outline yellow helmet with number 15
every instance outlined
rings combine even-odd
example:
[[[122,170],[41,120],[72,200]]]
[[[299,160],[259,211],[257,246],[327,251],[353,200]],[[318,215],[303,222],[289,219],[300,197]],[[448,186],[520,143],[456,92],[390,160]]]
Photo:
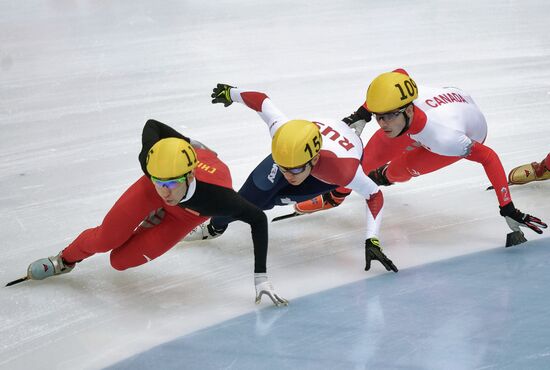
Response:
[[[398,69],[391,72],[384,73],[375,78],[370,84],[367,92],[365,108],[372,113],[386,113],[400,108],[410,103],[418,97],[418,89],[416,84],[404,69]]]
[[[286,168],[296,168],[304,165],[310,161],[318,154],[322,146],[322,137],[319,128],[313,122],[305,120],[291,120],[282,125],[276,132],[272,140],[272,157],[276,164]]]

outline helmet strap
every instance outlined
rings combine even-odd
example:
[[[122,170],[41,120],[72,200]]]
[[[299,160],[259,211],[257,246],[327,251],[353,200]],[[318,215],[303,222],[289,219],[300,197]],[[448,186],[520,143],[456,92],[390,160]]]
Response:
[[[401,131],[396,137],[398,137],[402,135],[409,129],[411,121],[410,118],[406,113],[406,111],[403,111],[403,113],[405,120],[405,125],[403,129]]]
[[[190,182],[189,177],[191,176],[187,176],[185,179],[186,186],[186,190],[181,199],[180,202],[184,199],[185,199],[189,191],[190,186]]]

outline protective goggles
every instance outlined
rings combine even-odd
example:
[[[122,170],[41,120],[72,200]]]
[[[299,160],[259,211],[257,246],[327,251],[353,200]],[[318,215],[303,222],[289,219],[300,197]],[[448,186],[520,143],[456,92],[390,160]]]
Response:
[[[175,188],[186,181],[189,174],[189,173],[186,174],[180,177],[168,179],[162,179],[151,176],[151,181],[152,179],[153,184],[158,185],[156,186],[166,187],[170,189],[174,189]]]
[[[284,167],[280,165],[276,165],[278,166],[280,171],[284,174],[284,173],[289,172],[294,175],[297,175],[304,172],[307,168],[308,165],[310,165],[310,162],[308,162],[304,165],[299,167],[289,168]]]
[[[405,107],[396,111],[382,114],[375,114],[375,117],[377,121],[382,121],[382,120],[386,122],[390,121],[394,119],[405,111],[407,107]]]

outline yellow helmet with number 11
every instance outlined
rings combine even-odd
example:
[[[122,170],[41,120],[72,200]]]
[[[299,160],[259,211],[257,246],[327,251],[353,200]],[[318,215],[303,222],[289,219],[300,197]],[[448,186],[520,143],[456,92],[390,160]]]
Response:
[[[146,162],[146,168],[150,175],[159,179],[168,179],[179,178],[192,171],[197,165],[197,156],[195,151],[189,142],[180,138],[171,137],[162,139],[155,143],[148,152]]]

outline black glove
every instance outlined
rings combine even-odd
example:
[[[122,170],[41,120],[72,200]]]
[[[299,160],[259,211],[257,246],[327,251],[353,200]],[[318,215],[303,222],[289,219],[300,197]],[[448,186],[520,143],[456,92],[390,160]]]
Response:
[[[394,184],[387,179],[386,175],[388,164],[385,164],[377,169],[370,172],[369,171],[368,177],[379,186],[390,186]]]
[[[235,87],[226,84],[222,84],[218,83],[216,87],[213,89],[213,93],[211,95],[212,99],[213,97],[212,103],[214,104],[219,103],[223,103],[225,108],[232,104],[233,100],[232,102],[230,94],[230,89]]]
[[[527,227],[539,234],[543,234],[541,228],[547,228],[547,225],[538,218],[527,214],[522,213],[521,211],[515,208],[513,202],[511,202],[504,206],[505,207],[500,207],[500,215],[505,217],[507,223],[510,228],[515,232],[519,231],[519,227]]]
[[[355,131],[358,136],[360,136],[365,126],[366,122],[371,122],[372,114],[365,109],[362,105],[357,110],[349,116],[342,119],[342,121]]]
[[[349,126],[356,122],[360,120],[365,120],[366,122],[370,122],[372,118],[372,114],[362,105],[353,113],[349,116],[342,119],[342,121],[346,123]]]
[[[162,208],[158,208],[158,209],[151,211],[147,217],[140,223],[140,226],[144,228],[151,228],[161,223],[165,215],[165,210]]]
[[[391,270],[397,273],[398,269],[393,263],[382,251],[382,249],[379,245],[379,240],[376,238],[370,238],[365,241],[365,258],[366,262],[365,271],[367,271],[370,269],[372,260],[377,260],[385,267],[387,271]]]

